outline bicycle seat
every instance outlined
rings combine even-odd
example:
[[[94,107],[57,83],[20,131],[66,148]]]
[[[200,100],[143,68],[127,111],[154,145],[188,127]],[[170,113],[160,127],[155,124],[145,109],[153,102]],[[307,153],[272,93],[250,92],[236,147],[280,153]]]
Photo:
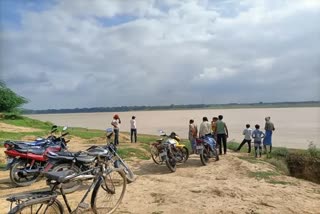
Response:
[[[44,173],[44,175],[48,180],[52,180],[56,181],[60,183],[62,183],[68,180],[69,179],[66,179],[67,176],[75,174],[74,171],[70,170],[66,170],[64,171],[52,172],[48,172]]]

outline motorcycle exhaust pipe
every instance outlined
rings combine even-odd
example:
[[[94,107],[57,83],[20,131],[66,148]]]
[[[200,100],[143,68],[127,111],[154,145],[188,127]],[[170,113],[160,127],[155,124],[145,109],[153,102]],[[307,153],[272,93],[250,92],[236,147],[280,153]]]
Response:
[[[41,169],[23,169],[25,170],[20,170],[16,173],[20,176],[26,176],[31,173],[37,173],[41,171]]]

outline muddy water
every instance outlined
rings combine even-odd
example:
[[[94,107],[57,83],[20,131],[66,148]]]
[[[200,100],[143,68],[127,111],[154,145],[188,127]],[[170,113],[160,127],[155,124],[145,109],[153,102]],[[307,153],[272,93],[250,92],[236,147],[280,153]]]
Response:
[[[179,134],[182,138],[187,138],[188,126],[189,119],[194,119],[199,128],[199,126],[203,116],[207,116],[210,121],[213,116],[224,115],[224,120],[228,127],[230,136],[228,140],[233,140],[240,141],[243,139],[242,132],[246,123],[250,123],[252,128],[255,124],[259,124],[264,128],[264,118],[270,115],[272,121],[275,125],[276,130],[273,136],[273,142],[274,146],[283,146],[291,148],[307,148],[311,141],[320,148],[320,107],[314,108],[281,108],[249,109],[212,109],[190,110],[156,111],[122,112],[118,113],[122,121],[120,131],[124,131],[128,132],[130,129],[130,120],[132,115],[136,116],[137,125],[138,129],[138,133],[152,134],[157,135],[159,130],[164,130],[167,132],[174,131]],[[58,125],[63,125],[99,129],[104,129],[111,126],[110,123],[114,114],[109,111],[104,113],[87,113],[65,114],[57,114],[29,115],[29,117],[45,121],[50,121]]]

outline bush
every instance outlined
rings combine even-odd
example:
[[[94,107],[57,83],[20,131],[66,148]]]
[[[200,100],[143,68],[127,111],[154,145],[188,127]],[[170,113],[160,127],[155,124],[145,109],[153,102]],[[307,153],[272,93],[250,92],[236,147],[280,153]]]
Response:
[[[307,152],[303,154],[296,153],[292,153],[288,155],[286,159],[290,175],[294,176],[295,177],[301,178],[312,181],[318,183],[320,183],[320,156],[318,152],[313,153],[313,151],[312,150],[311,154]],[[316,155],[317,156],[312,156],[312,155]]]
[[[320,158],[320,149],[317,148],[316,145],[313,144],[313,142],[311,142],[308,147],[308,152],[311,157]]]
[[[236,151],[240,144],[232,141],[228,142],[227,143],[227,148],[233,151]]]
[[[22,119],[22,115],[21,117],[20,113],[16,112],[7,112],[9,113],[4,113],[3,115],[3,119],[12,120],[18,119]]]
[[[287,158],[287,157],[289,153],[288,149],[283,147],[278,147],[280,148],[274,148],[271,154],[272,154],[273,157],[278,158]]]

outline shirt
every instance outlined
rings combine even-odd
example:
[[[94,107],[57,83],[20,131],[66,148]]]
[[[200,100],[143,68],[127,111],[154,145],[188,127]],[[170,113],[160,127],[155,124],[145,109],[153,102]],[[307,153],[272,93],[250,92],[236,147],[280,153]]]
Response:
[[[226,134],[225,127],[225,122],[224,122],[220,120],[219,119],[216,123],[216,130],[217,134]]]
[[[131,119],[130,121],[131,127],[131,129],[136,129],[137,128],[136,124],[136,120],[135,119]]]
[[[264,139],[265,135],[262,131],[258,130],[260,129],[255,129],[252,134],[252,138],[254,139],[254,142],[261,142],[262,140],[263,137]]]
[[[211,123],[207,121],[205,121],[200,124],[199,136],[201,137],[207,135],[205,134],[210,134],[211,132]]]
[[[198,129],[197,131],[197,126],[194,124],[189,124],[189,137],[188,135],[189,139],[189,140],[193,140],[197,135]]]
[[[251,140],[252,130],[251,128],[247,128],[243,130],[243,135],[245,135],[244,139],[247,140]]]
[[[272,122],[268,121],[265,123],[265,130],[274,131],[275,130],[274,125]]]
[[[113,119],[111,123],[113,125],[114,129],[119,129],[120,128],[120,124],[118,119]]]

